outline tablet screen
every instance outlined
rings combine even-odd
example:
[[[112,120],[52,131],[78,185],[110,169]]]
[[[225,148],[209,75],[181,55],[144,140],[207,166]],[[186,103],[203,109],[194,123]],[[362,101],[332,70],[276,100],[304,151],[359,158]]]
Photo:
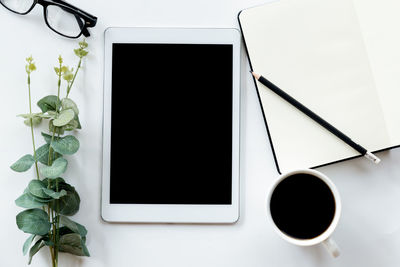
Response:
[[[112,47],[112,110],[110,203],[115,204],[195,204],[226,205],[232,203],[232,65],[233,45],[215,44],[138,44],[114,43]]]

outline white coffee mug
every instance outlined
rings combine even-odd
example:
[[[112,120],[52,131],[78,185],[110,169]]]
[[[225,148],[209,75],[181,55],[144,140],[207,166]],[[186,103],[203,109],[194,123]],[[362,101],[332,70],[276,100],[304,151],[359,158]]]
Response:
[[[285,240],[293,244],[300,246],[309,246],[316,245],[322,243],[330,254],[334,257],[339,256],[340,252],[339,248],[336,243],[331,237],[339,221],[341,213],[341,202],[339,193],[336,187],[330,179],[322,173],[315,170],[307,169],[301,169],[299,170],[295,170],[282,175],[275,181],[269,191],[267,199],[268,216],[270,219],[276,232]],[[335,203],[335,212],[332,220],[328,228],[321,234],[313,238],[309,239],[300,239],[292,237],[281,231],[275,223],[272,217],[270,206],[271,198],[274,191],[277,186],[285,179],[296,174],[308,174],[318,178],[324,182],[330,189],[333,195]]]

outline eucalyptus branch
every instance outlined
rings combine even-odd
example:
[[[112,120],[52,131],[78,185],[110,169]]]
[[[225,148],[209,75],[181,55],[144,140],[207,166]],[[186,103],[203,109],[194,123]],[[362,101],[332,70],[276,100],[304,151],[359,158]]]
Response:
[[[72,86],[73,85],[78,72],[81,67],[82,58],[80,58],[79,62],[76,69],[75,73],[74,73],[72,81],[69,83],[68,84],[66,96],[67,99],[69,96],[69,94],[71,90]]]
[[[30,114],[29,122],[31,131],[31,135],[33,147],[33,155],[35,163],[35,167],[36,171],[37,179],[40,179],[37,161],[36,152],[35,140],[34,136],[33,123],[32,113],[31,96],[30,76],[31,72],[35,71],[36,69],[36,67],[33,61],[33,59],[34,58],[30,57],[26,59],[26,60],[28,64],[26,66],[26,71],[28,76],[27,80],[29,96],[29,116]]]
[[[81,66],[82,61],[83,57],[87,56],[88,52],[85,50],[88,46],[88,45],[85,41],[79,42],[79,48],[74,50],[75,54],[79,57],[79,61],[75,72],[71,81],[68,85],[67,90],[66,98],[68,98],[72,87],[75,81],[75,79]]]
[[[83,41],[79,43],[79,48],[74,50],[79,59],[75,72],[64,65],[62,57],[58,57],[58,66],[54,68],[57,75],[57,95],[47,95],[36,103],[42,112],[32,113],[31,92],[31,74],[36,68],[31,56],[27,60],[26,71],[28,75],[29,109],[29,113],[18,115],[24,118],[24,123],[31,128],[33,155],[29,154],[23,156],[10,167],[17,172],[24,172],[28,170],[35,164],[36,172],[36,179],[31,180],[24,192],[15,202],[18,206],[26,209],[18,214],[16,220],[18,228],[27,233],[31,234],[24,244],[23,249],[25,255],[29,250],[29,264],[36,253],[44,246],[48,246],[50,250],[52,266],[57,267],[59,251],[80,256],[90,256],[86,244],[87,231],[84,226],[67,218],[78,212],[80,204],[80,197],[76,190],[61,177],[67,169],[68,161],[63,157],[76,153],[81,145],[75,135],[64,135],[64,133],[82,129],[79,118],[79,110],[75,102],[68,97],[75,81],[83,59],[88,53],[85,49],[89,46]],[[48,120],[49,134],[41,132],[45,143],[37,149],[35,144],[34,127],[43,120]],[[66,97],[60,100],[62,79],[67,82]],[[39,169],[38,163],[42,164]],[[40,179],[40,175],[45,178]]]

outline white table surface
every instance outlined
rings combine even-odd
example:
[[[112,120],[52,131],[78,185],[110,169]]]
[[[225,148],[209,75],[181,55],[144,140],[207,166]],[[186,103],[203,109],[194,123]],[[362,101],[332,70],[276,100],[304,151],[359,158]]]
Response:
[[[333,179],[341,194],[343,207],[341,220],[333,236],[341,247],[342,255],[336,259],[332,259],[321,246],[307,247],[296,247],[280,239],[266,218],[266,208],[265,201],[267,190],[277,175],[261,112],[253,83],[248,72],[249,67],[243,51],[242,85],[241,164],[241,214],[238,223],[230,225],[107,224],[100,219],[102,97],[103,83],[103,32],[106,27],[115,26],[223,27],[238,27],[237,13],[242,9],[266,2],[259,0],[164,0],[104,1],[70,0],[71,3],[98,16],[98,24],[88,39],[90,54],[71,94],[80,107],[83,130],[77,134],[81,142],[81,149],[75,156],[69,157],[70,167],[65,176],[77,189],[81,197],[81,209],[74,219],[86,226],[89,231],[87,243],[91,254],[91,258],[81,258],[63,254],[60,258],[60,266],[128,267],[187,266],[253,266],[308,266],[400,266],[400,149],[379,153],[383,163],[377,166],[364,159],[358,159],[318,169]],[[15,15],[0,7],[0,117],[1,127],[0,150],[0,267],[25,266],[28,257],[22,256],[22,245],[27,236],[16,228],[15,216],[21,209],[15,206],[14,200],[21,194],[34,172],[20,174],[10,171],[9,166],[22,155],[31,152],[30,131],[15,114],[27,113],[27,100],[26,75],[24,70],[25,58],[30,55],[34,56],[38,69],[32,76],[32,88],[34,103],[42,96],[55,92],[56,79],[52,66],[56,66],[58,54],[63,54],[66,63],[76,64],[76,57],[71,53],[77,42],[56,36],[44,24],[41,7],[39,5],[32,13],[25,17]],[[49,266],[49,251],[45,249],[33,258],[32,266]]]

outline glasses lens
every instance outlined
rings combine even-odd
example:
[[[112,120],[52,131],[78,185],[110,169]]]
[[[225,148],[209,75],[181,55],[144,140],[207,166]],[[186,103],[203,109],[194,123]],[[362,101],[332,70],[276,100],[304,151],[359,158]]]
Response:
[[[23,14],[29,11],[34,4],[34,0],[0,0],[0,1],[4,6],[13,11],[17,13]]]
[[[66,36],[71,37],[75,37],[79,36],[82,30],[84,25],[84,21],[77,15],[70,13],[68,9],[53,5],[49,5],[46,10],[46,19],[50,27],[57,32]]]

